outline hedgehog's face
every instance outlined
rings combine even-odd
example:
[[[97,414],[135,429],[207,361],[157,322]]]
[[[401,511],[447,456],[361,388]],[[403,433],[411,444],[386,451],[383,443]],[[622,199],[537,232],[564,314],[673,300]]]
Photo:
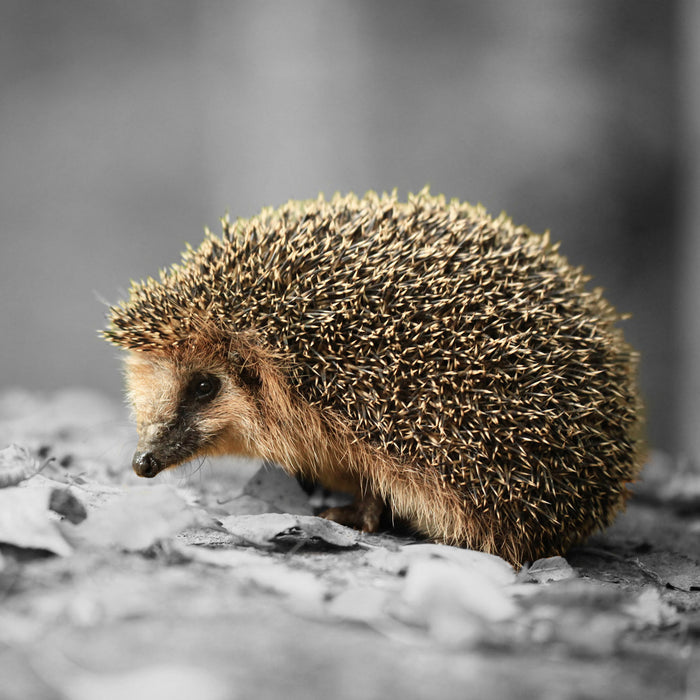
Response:
[[[126,376],[128,396],[132,405],[138,433],[138,445],[132,461],[133,468],[139,476],[153,477],[161,471],[178,465],[197,457],[220,454],[256,455],[255,435],[259,433],[259,412],[250,387],[225,365],[202,367],[191,362],[182,363],[156,357],[144,352],[130,352],[126,360]],[[254,384],[254,378],[250,377],[249,382]]]

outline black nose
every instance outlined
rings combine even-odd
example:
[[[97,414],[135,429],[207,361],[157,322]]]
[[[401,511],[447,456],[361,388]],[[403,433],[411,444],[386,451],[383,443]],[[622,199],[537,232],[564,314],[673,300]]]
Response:
[[[132,462],[132,466],[137,475],[142,477],[151,478],[157,475],[162,469],[162,465],[152,452],[136,452],[133,457]]]

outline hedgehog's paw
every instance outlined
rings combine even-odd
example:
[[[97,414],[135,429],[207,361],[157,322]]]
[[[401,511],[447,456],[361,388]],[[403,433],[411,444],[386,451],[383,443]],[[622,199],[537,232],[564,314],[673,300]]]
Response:
[[[382,514],[385,506],[383,500],[374,496],[357,497],[350,505],[330,508],[320,514],[323,518],[366,532],[374,532],[378,531]]]

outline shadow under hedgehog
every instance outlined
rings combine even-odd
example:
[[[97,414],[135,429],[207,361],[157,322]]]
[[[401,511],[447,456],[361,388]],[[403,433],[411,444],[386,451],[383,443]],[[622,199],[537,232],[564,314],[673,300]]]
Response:
[[[400,203],[395,195],[338,196],[288,204],[246,220],[224,220],[221,238],[208,233],[198,249],[187,248],[181,263],[144,282],[131,284],[128,300],[111,308],[106,338],[126,350],[126,389],[134,411],[139,440],[132,467],[145,478],[199,456],[231,453],[273,460],[289,472],[354,495],[351,506],[326,510],[324,517],[369,531],[376,530],[385,508],[434,540],[495,553],[516,565],[563,552],[612,520],[623,507],[642,460],[642,408],[636,381],[637,359],[616,323],[622,318],[550,242],[502,216],[492,219],[481,207],[433,196],[425,190]]]

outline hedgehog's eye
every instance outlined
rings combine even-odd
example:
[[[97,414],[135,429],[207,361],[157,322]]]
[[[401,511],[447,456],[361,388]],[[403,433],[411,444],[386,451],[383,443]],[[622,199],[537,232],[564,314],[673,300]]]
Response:
[[[213,399],[219,391],[222,382],[216,376],[207,374],[196,374],[190,381],[187,388],[188,397],[192,400],[199,402],[207,402]]]

